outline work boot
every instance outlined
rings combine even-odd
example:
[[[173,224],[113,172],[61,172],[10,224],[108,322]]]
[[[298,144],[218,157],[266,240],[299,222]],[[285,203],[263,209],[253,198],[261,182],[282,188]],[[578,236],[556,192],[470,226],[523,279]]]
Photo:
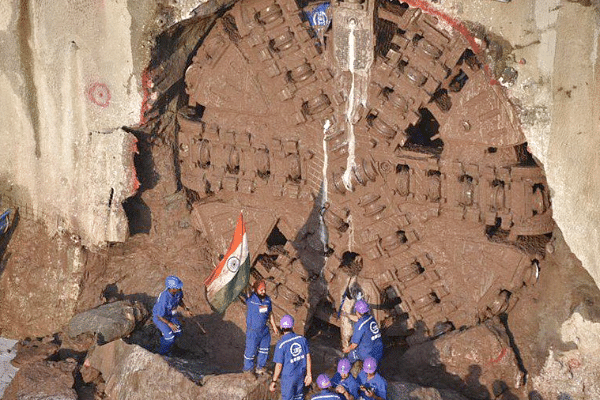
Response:
[[[247,369],[249,370],[243,370],[243,374],[248,377],[255,377],[252,371],[253,370]]]
[[[266,369],[264,368],[256,368],[255,372],[257,376],[260,376],[266,374]]]

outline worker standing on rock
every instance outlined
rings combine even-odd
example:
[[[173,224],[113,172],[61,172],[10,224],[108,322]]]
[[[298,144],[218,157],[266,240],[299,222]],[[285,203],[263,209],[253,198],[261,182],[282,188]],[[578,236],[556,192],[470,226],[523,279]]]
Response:
[[[387,400],[387,381],[376,372],[377,366],[377,362],[373,357],[369,357],[363,361],[363,368],[357,378],[358,383],[361,391],[362,399],[367,400]]]
[[[358,300],[355,304],[355,314],[348,317],[356,322],[354,324],[353,334],[349,345],[342,350],[347,356],[350,362],[353,363],[359,359],[364,361],[367,357],[372,357],[378,362],[383,357],[383,344],[379,327],[373,316],[369,314],[370,306],[363,300]]]
[[[346,400],[359,400],[359,385],[355,378],[350,373],[352,366],[349,360],[344,358],[338,362],[337,369],[337,373],[331,378],[331,383],[335,388],[336,392],[342,394]]]
[[[316,394],[311,397],[311,400],[346,400],[343,396],[331,390],[332,388],[332,384],[329,378],[326,374],[322,374],[317,377],[317,384],[320,389],[322,389],[320,393]]]
[[[280,325],[283,335],[276,345],[273,360],[276,364],[269,390],[274,393],[279,378],[281,375],[281,388],[282,400],[300,400],[304,398],[304,386],[309,386],[312,382],[312,366],[308,343],[304,337],[293,332],[294,320],[292,316],[288,315],[284,315],[280,321]]]
[[[165,355],[169,352],[177,337],[181,336],[181,325],[177,317],[177,308],[181,306],[185,311],[187,316],[191,316],[191,313],[183,301],[182,282],[177,276],[168,276],[165,281],[166,288],[159,296],[156,303],[153,308],[153,321],[162,334],[160,341],[159,355]]]
[[[253,291],[247,299],[247,310],[246,345],[244,355],[244,372],[251,372],[254,365],[254,359],[258,353],[256,364],[256,374],[261,375],[266,372],[265,367],[267,361],[271,338],[268,323],[269,321],[275,333],[280,333],[272,313],[272,307],[270,298],[266,293],[266,282],[261,279],[254,282]]]

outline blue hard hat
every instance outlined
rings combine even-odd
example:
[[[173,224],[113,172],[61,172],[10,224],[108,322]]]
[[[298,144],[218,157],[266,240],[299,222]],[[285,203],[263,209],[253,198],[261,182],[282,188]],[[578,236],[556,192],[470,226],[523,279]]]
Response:
[[[351,365],[350,361],[346,358],[342,358],[338,363],[337,368],[337,372],[341,374],[347,374],[349,373],[351,369]]]
[[[370,308],[368,304],[363,300],[358,300],[355,304],[355,310],[359,313],[364,314],[368,312]]]
[[[182,289],[183,283],[180,279],[176,276],[171,275],[166,278],[165,283],[167,289]]]
[[[363,371],[367,373],[373,373],[376,371],[377,367],[377,361],[372,357],[368,357],[368,358],[364,360],[363,367]]]
[[[330,387],[331,387],[331,382],[329,378],[326,374],[320,374],[317,378],[317,386],[318,384],[319,388],[324,389]]]
[[[293,328],[294,324],[294,320],[292,316],[290,315],[285,315],[281,318],[280,323],[280,327],[284,329]]]

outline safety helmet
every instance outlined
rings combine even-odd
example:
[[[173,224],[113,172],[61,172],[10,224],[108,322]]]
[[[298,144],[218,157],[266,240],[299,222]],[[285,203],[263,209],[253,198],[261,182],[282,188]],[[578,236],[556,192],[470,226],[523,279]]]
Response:
[[[347,374],[349,373],[351,369],[351,365],[350,361],[346,358],[342,358],[338,363],[337,368],[337,372],[341,374]]]
[[[167,289],[182,289],[183,283],[180,279],[176,276],[171,275],[166,278],[165,283]]]
[[[280,321],[280,327],[284,329],[293,328],[294,324],[294,320],[292,316],[287,314],[283,316]]]
[[[377,361],[372,357],[368,357],[368,358],[364,360],[363,367],[363,371],[367,373],[373,373],[376,371],[377,367]]]
[[[331,387],[331,382],[329,378],[326,374],[320,374],[317,378],[317,384],[319,387],[319,388],[323,389]]]
[[[368,304],[363,300],[358,300],[355,304],[355,309],[357,313],[363,314],[367,313],[369,310],[370,309]]]

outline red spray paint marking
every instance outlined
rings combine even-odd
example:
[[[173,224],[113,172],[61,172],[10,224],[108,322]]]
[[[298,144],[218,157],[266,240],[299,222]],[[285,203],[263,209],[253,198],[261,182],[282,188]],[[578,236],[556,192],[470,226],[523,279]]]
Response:
[[[504,347],[503,347],[499,355],[494,359],[490,360],[490,364],[495,364],[499,362],[504,358],[507,353],[507,349]]]
[[[438,10],[423,0],[401,0],[405,3],[412,7],[421,9],[424,12],[428,14],[433,15],[442,19],[464,36],[469,43],[474,53],[481,56],[482,52],[481,47],[465,25]],[[494,85],[499,83],[496,79],[492,78],[492,74],[487,63],[484,67],[484,71],[490,79],[490,84]]]
[[[568,362],[568,366],[570,370],[577,369],[580,367],[581,367],[581,361],[575,358],[571,358]]]
[[[141,77],[142,81],[142,87],[143,97],[141,105],[140,116],[140,124],[144,124],[146,121],[145,114],[150,108],[150,104],[149,106],[148,100],[150,96],[151,88],[151,80],[149,72],[147,68],[143,72]]]
[[[111,94],[109,89],[107,85],[103,83],[96,82],[90,86],[87,92],[88,99],[93,103],[101,107],[106,108],[110,104]]]

